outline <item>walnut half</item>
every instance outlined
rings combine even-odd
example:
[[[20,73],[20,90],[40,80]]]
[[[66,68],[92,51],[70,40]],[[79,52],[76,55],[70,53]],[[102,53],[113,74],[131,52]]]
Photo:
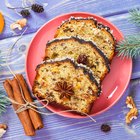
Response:
[[[127,96],[126,101],[127,107],[130,108],[136,108],[133,98],[131,96]]]
[[[133,119],[137,119],[138,113],[138,109],[137,109],[135,104],[133,98],[129,96],[127,96],[126,101],[127,107],[131,109],[130,110],[126,115],[125,119],[127,124],[130,124]]]
[[[131,108],[129,112],[127,113],[126,118],[126,123],[129,124],[130,124],[133,119],[137,119],[138,113],[138,109],[136,108]]]

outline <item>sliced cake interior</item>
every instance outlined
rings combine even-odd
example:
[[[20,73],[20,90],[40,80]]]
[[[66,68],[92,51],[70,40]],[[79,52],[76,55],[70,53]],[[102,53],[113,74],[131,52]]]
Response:
[[[70,18],[70,19],[64,22],[57,30],[55,36],[55,38],[60,38],[74,36],[81,38],[85,40],[91,41],[95,43],[104,53],[108,58],[110,60],[112,60],[114,54],[115,48],[115,41],[113,35],[112,35],[110,30],[109,27],[102,25],[104,24],[99,23],[95,20],[92,18]]]
[[[97,48],[95,44],[94,44],[90,41],[84,41],[83,39],[79,39],[75,37],[70,37],[72,38],[56,39],[50,42],[48,42],[46,47],[45,54],[45,60],[59,58],[65,57],[69,57],[74,58],[74,60],[78,63],[80,63],[89,67],[93,71],[94,75],[102,81],[107,73],[109,72],[109,66],[110,64],[108,59],[102,52],[102,51]]]
[[[57,104],[64,106],[65,108],[73,110],[80,113],[89,113],[92,105],[93,103],[96,99],[101,90],[100,86],[95,79],[92,74],[83,67],[78,65],[71,60],[67,58],[68,59],[58,60],[51,60],[39,65],[38,66],[36,70],[36,76],[33,87],[33,94],[37,97],[39,97],[44,98],[50,102],[54,102]]]

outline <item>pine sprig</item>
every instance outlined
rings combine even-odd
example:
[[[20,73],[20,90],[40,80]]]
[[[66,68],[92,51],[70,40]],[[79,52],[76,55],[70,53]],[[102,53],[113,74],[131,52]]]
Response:
[[[137,8],[129,11],[130,17],[130,21],[131,21],[137,25],[140,26],[140,9]]]
[[[140,34],[136,34],[138,35],[131,35],[127,36],[124,40],[120,41],[117,45],[116,50],[118,52],[118,56],[125,57],[135,58],[136,57],[140,55]]]
[[[6,97],[2,91],[0,91],[0,116],[4,111],[5,113],[6,109],[10,103],[9,102]],[[1,64],[3,61],[3,59],[1,57],[1,50],[0,52],[0,67],[1,69]]]
[[[0,116],[4,111],[5,113],[6,109],[10,103],[9,102],[5,95],[4,95],[2,91],[0,91]]]
[[[118,53],[117,55],[122,57],[122,58],[126,57],[135,58],[139,56],[140,56],[140,34],[136,34],[134,35],[130,35],[125,37],[122,41],[118,42],[116,49],[116,50]],[[131,21],[137,25],[140,26],[140,9],[136,8],[137,9],[134,9],[129,12],[130,16],[129,18],[130,20]]]

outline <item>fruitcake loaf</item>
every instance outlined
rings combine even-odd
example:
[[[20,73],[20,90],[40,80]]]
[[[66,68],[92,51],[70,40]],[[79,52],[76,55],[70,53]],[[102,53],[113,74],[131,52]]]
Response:
[[[68,57],[72,58],[78,63],[80,63],[89,67],[93,71],[94,75],[95,76],[102,81],[107,73],[109,72],[109,63],[110,65],[108,58],[103,54],[101,50],[97,48],[95,44],[94,44],[90,41],[85,41],[82,39],[81,39],[74,37],[69,37],[71,38],[55,39],[47,43],[45,53],[45,60],[47,60],[57,58]]]
[[[68,20],[62,23],[63,24],[59,27],[58,28],[55,34],[55,38],[60,38],[74,36],[81,38],[85,40],[92,41],[99,47],[108,58],[111,61],[113,57],[115,49],[115,40],[111,32],[109,27],[102,25],[104,24],[99,23],[95,20],[92,18],[75,18],[73,17]]]
[[[71,59],[65,58],[66,59],[49,60],[37,66],[36,71],[36,75],[32,89],[35,96],[40,98],[44,98],[51,103],[55,103],[65,107],[66,109],[70,109],[80,113],[89,113],[92,105],[94,101],[95,101],[101,90],[100,86],[91,73],[84,67],[80,66],[75,63]]]

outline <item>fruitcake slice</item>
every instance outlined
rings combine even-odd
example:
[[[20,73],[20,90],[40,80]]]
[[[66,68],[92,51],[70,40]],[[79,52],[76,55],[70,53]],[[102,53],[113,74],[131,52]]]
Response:
[[[45,60],[57,58],[68,57],[72,58],[77,62],[87,66],[93,71],[94,75],[95,76],[102,81],[107,73],[109,72],[109,61],[107,57],[103,54],[101,50],[97,48],[95,44],[94,44],[90,41],[84,41],[83,39],[75,38],[77,37],[72,37],[70,38],[56,39],[49,42],[47,44],[45,52]]]
[[[113,57],[115,49],[115,41],[113,35],[112,35],[109,27],[102,25],[104,24],[99,23],[95,20],[92,18],[75,18],[73,17],[68,20],[62,23],[63,24],[59,27],[58,28],[55,34],[55,38],[60,38],[74,36],[81,38],[85,40],[91,41],[95,43],[103,52],[108,58],[111,61]]]
[[[92,105],[93,103],[96,99],[99,94],[101,89],[100,86],[95,79],[92,74],[83,67],[78,65],[71,60],[67,58],[66,59],[60,60],[49,60],[42,64],[38,65],[36,71],[36,75],[33,86],[33,94],[37,97],[45,98],[47,100],[51,103],[52,102],[60,105],[65,107],[66,109],[70,109],[80,113],[89,113]]]

